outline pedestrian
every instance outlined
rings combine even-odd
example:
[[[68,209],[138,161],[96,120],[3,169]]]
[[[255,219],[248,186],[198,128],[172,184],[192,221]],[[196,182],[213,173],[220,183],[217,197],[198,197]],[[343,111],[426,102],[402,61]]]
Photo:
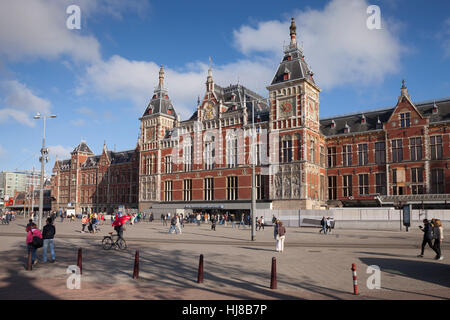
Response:
[[[441,244],[443,240],[443,228],[440,220],[439,219],[433,219],[432,221],[434,220],[433,227],[433,235],[434,241],[433,248],[436,253],[436,255],[435,259],[438,260],[443,260],[444,257],[442,256],[441,251]]]
[[[30,231],[33,224],[33,220],[31,219],[29,219],[29,222],[26,227],[26,232],[28,233]]]
[[[176,233],[178,233],[177,230],[178,230],[180,234],[182,233],[181,228],[182,222],[182,218],[181,216],[177,214],[176,217],[176,225],[175,229]]]
[[[198,213],[196,218],[197,222],[197,224],[199,227],[201,222],[202,216],[199,214],[201,213]]]
[[[273,213],[272,222],[272,224],[275,225],[277,220],[277,219]]]
[[[327,234],[327,228],[325,216],[324,215],[321,221],[321,230],[319,232],[320,234],[323,230],[324,234]]]
[[[238,226],[238,230],[242,224],[245,228],[245,221],[244,223],[245,216],[243,212],[241,215],[241,220]]]
[[[331,222],[332,222],[330,217],[327,217],[326,222],[326,229],[327,233],[331,233]]]
[[[169,233],[173,233],[173,229],[176,233],[178,233],[176,227],[176,216],[173,216],[171,220],[170,219],[170,224]]]
[[[53,263],[55,262],[54,240],[54,238],[56,231],[55,227],[51,218],[47,218],[47,224],[44,226],[42,234],[43,238],[43,263],[47,263],[47,250],[48,246],[50,248],[51,260],[50,262]]]
[[[216,217],[217,216],[213,215],[211,217],[211,230],[217,231],[216,230],[216,223],[217,219],[216,221]]]
[[[154,219],[153,213],[151,211],[150,216],[150,218],[149,219],[151,223]]]
[[[88,222],[88,219],[86,215],[83,215],[81,222],[82,224],[82,228],[81,233],[85,233],[85,228]]]
[[[433,228],[428,220],[429,219],[423,219],[424,227],[420,226],[419,227],[424,234],[423,235],[423,239],[421,247],[421,251],[420,255],[417,256],[419,257],[423,257],[424,255],[424,250],[427,243],[431,249],[432,248],[434,251],[432,242],[433,236]]]
[[[259,230],[262,228],[264,231],[264,218],[262,215],[259,220],[260,220],[259,226]]]
[[[277,240],[276,245],[276,251],[279,252],[283,252],[284,248],[284,243],[285,239],[286,229],[283,225],[281,221],[278,221],[277,233],[276,240]]]
[[[28,250],[32,250],[32,263],[33,265],[37,263],[36,253],[37,249],[43,246],[43,244],[42,235],[40,231],[37,227],[35,223],[32,223],[30,231],[27,234],[26,242]]]
[[[257,222],[256,226],[256,230],[259,231],[261,228],[261,218],[258,218],[256,222]]]
[[[235,219],[234,214],[231,214],[230,216],[230,220],[232,224],[232,228],[236,227],[235,226]]]

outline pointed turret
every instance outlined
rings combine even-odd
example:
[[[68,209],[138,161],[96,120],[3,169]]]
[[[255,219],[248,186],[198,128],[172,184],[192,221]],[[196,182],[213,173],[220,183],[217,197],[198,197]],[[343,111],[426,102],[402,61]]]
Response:
[[[296,27],[294,18],[293,16],[291,20],[290,31],[290,35],[291,39],[290,46],[292,48],[297,46],[296,37]]]
[[[144,116],[155,114],[159,113],[176,117],[176,113],[174,108],[170,100],[168,95],[168,91],[164,85],[164,79],[165,75],[163,65],[160,65],[159,78],[158,86],[155,88],[153,96],[143,115]]]
[[[211,58],[210,56],[209,58],[209,66],[207,79],[206,86],[206,91],[209,92],[213,92],[214,90],[214,83],[212,75]]]

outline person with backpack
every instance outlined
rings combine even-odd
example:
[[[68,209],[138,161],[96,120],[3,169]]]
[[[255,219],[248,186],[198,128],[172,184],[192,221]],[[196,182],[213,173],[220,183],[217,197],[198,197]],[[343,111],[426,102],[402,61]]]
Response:
[[[427,243],[431,249],[432,248],[434,251],[432,243],[433,235],[433,228],[431,224],[429,223],[428,219],[423,219],[424,227],[420,226],[419,227],[424,233],[421,248],[421,254],[417,256],[419,257],[423,257],[424,255],[424,250]]]
[[[278,221],[277,233],[276,240],[277,240],[276,245],[276,251],[279,252],[283,252],[284,248],[284,243],[285,239],[286,229],[283,225],[281,221]]]
[[[54,238],[56,231],[55,227],[52,222],[53,222],[51,218],[47,218],[47,224],[44,226],[42,234],[43,240],[43,263],[47,263],[47,250],[48,246],[50,248],[51,260],[50,262],[53,263],[55,262],[54,242]]]
[[[43,242],[42,235],[40,231],[37,227],[35,223],[32,223],[30,230],[27,234],[26,242],[28,250],[32,250],[32,263],[33,265],[37,263],[36,254],[37,249],[43,246]]]

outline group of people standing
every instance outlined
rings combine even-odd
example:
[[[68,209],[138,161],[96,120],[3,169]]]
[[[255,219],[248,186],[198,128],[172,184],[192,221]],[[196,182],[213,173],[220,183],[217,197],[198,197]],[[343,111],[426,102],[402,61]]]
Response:
[[[170,220],[170,224],[169,233],[173,233],[174,230],[176,234],[180,233],[180,234],[182,233],[181,229],[184,225],[183,218],[183,216],[178,214],[174,214]]]
[[[435,259],[438,260],[443,260],[444,257],[441,254],[441,244],[444,238],[443,227],[441,221],[438,219],[432,219],[431,222],[427,219],[423,219],[424,226],[418,226],[424,232],[423,239],[421,247],[421,254],[418,255],[418,257],[424,257],[424,252],[425,246],[428,244],[436,254]],[[433,242],[434,239],[434,244]]]
[[[56,229],[53,223],[54,220],[50,217],[46,219],[46,224],[43,228],[42,232],[38,229],[36,225],[31,218],[25,230],[27,234],[26,241],[27,246],[27,250],[31,250],[32,254],[32,264],[36,264],[38,262],[37,257],[37,249],[43,247],[43,251],[42,258],[43,263],[47,263],[47,250],[50,249],[51,260],[49,261],[52,263],[56,262],[54,249],[55,247],[54,242],[54,238],[56,233]]]
[[[6,212],[1,215],[1,220],[2,224],[8,224],[15,219],[15,214],[12,212]]]
[[[100,231],[99,226],[99,224],[104,222],[104,216],[105,215],[101,214],[92,213],[88,215],[83,215],[81,220],[82,226],[81,234],[87,232],[85,231],[86,225],[88,228],[88,232],[90,233],[94,233],[94,234],[99,231]]]

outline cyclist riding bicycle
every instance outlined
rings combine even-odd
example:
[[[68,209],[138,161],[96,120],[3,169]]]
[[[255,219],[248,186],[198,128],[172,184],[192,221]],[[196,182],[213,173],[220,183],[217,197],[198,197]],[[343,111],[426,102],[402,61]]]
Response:
[[[123,226],[122,224],[118,226],[116,226],[118,225],[114,226],[114,229],[117,233],[118,238],[122,238],[123,240]]]

